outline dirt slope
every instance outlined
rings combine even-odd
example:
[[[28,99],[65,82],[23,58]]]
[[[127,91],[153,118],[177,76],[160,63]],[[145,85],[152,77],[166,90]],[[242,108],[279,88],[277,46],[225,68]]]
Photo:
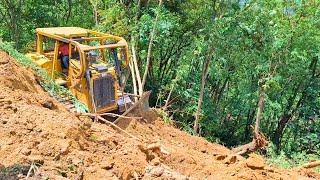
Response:
[[[146,121],[128,120],[121,121],[120,127],[137,138],[133,138],[104,124],[92,122],[89,118],[76,116],[68,111],[61,105],[53,99],[39,86],[33,73],[29,70],[19,66],[5,53],[0,51],[0,179],[20,179],[26,176],[32,162],[37,167],[35,175],[31,173],[33,179],[129,179],[133,178],[140,179],[309,179],[320,179],[320,175],[309,171],[283,170],[267,166],[261,157],[253,154],[247,159],[232,155],[228,149],[220,145],[210,143],[202,138],[191,136],[166,124],[152,112]],[[44,105],[48,102],[53,102],[55,108],[49,109]]]

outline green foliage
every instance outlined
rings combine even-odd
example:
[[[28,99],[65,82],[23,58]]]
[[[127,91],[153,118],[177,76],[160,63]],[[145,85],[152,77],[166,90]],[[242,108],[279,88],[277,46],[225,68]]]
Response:
[[[157,113],[158,113],[165,123],[169,124],[173,124],[173,121],[171,117],[169,117],[168,113],[162,109],[157,109]]]
[[[0,11],[3,11],[0,14],[0,34],[4,41],[11,41],[15,43],[15,47],[25,52],[31,50],[35,45],[35,29],[43,27],[66,26],[71,26],[90,27],[94,24],[92,20],[93,20],[92,10],[89,8],[90,4],[88,0],[78,0],[77,2],[66,0],[55,1],[47,0],[38,1],[32,0],[24,0],[22,3],[22,0],[8,1],[0,0]]]
[[[65,88],[54,83],[54,82],[50,77],[45,70],[39,67],[35,64],[33,63],[31,59],[28,58],[24,55],[20,53],[16,50],[13,47],[11,43],[4,42],[0,41],[0,50],[2,50],[6,52],[12,57],[20,64],[28,68],[31,68],[41,79],[42,80],[40,85],[52,96],[56,96],[55,97],[59,96],[66,97],[70,97],[70,98],[74,104],[77,111],[82,112],[86,112],[88,111],[87,107],[75,98],[68,89]]]
[[[268,163],[273,165],[279,167],[287,169],[295,167],[300,167],[305,164],[313,160],[317,160],[320,159],[320,155],[312,154],[308,154],[305,152],[304,151],[300,152],[294,152],[294,151],[288,155],[288,154],[283,151],[282,150],[279,154],[277,151],[275,145],[271,143],[267,148],[267,153],[266,155],[268,159]],[[319,167],[314,169],[317,171],[320,172],[320,168]]]
[[[129,19],[126,17],[125,6],[121,5],[120,3],[116,5],[116,1],[111,1],[111,0],[105,3],[105,9],[101,9],[99,10],[100,14],[102,17],[102,22],[98,27],[99,30],[104,32],[108,32],[119,36],[124,36],[124,37],[128,36],[129,31],[130,27],[128,23]]]

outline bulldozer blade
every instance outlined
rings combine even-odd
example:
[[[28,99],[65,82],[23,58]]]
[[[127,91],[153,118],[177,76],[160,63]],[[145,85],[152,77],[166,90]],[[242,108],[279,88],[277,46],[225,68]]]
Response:
[[[149,111],[150,107],[149,106],[149,97],[151,93],[151,91],[146,91],[148,92],[144,92],[137,102],[136,102],[128,109],[121,115],[124,116],[125,116],[129,114],[130,113],[141,115],[143,115],[143,113]],[[121,118],[121,116],[114,121],[114,123],[117,123]]]

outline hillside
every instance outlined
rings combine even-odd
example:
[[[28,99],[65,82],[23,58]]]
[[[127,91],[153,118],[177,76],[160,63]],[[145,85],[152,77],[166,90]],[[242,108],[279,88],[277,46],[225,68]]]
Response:
[[[136,138],[131,137],[112,128],[105,124],[94,122],[88,118],[70,113],[60,104],[46,93],[37,82],[37,78],[31,70],[20,66],[9,56],[4,52],[0,52],[0,155],[0,179],[19,179],[27,176],[31,163],[36,172],[29,174],[35,179],[150,179],[320,179],[320,174],[307,170],[284,170],[266,165],[262,157],[254,154],[247,158],[232,155],[230,150],[220,145],[211,143],[202,138],[192,136],[163,122],[161,118],[152,113],[149,119],[142,121],[132,119],[121,122],[121,127]],[[53,106],[49,108],[46,104],[52,102]]]

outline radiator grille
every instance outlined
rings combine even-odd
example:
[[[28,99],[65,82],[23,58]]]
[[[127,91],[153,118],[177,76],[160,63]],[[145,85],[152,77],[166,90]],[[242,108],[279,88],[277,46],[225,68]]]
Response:
[[[106,107],[115,103],[115,96],[114,81],[111,75],[108,74],[106,75],[93,80],[93,88],[95,104],[97,109]]]

